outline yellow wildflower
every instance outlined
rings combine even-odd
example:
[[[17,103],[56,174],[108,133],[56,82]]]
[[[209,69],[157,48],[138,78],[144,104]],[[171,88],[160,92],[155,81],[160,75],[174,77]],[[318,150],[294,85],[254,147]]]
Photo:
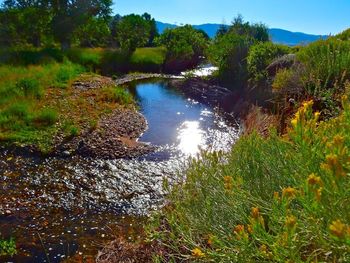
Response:
[[[284,188],[282,191],[282,196],[285,197],[290,198],[294,198],[297,192],[297,190],[296,189],[291,187],[286,187],[288,188]]]
[[[307,180],[308,184],[311,185],[321,185],[322,183],[322,181],[320,177],[315,175],[313,172],[312,174],[310,174]]]
[[[320,116],[320,111],[319,113],[318,111],[314,113],[314,117],[316,121],[318,121]]]
[[[309,100],[311,101],[305,101],[303,104],[304,109],[306,110],[312,107],[314,103],[313,100]]]
[[[295,225],[297,221],[296,217],[292,216],[288,216],[286,219],[285,224],[288,228],[293,228]]]
[[[323,188],[321,186],[318,190],[317,188],[316,194],[316,198],[318,202],[319,201],[321,200],[322,192]]]
[[[208,245],[211,246],[212,246],[216,238],[214,235],[209,235],[207,242]]]
[[[255,207],[253,207],[251,211],[251,215],[254,219],[258,219],[258,218],[260,215],[259,208]]]
[[[233,189],[233,178],[230,176],[225,176],[224,179],[224,187],[225,189],[230,191],[231,190]]]
[[[298,123],[298,121],[295,117],[295,119],[292,119],[291,123],[293,127],[296,127]]]
[[[235,234],[239,234],[244,233],[245,230],[244,225],[240,225],[240,224],[234,227],[234,232]]]
[[[338,219],[338,220],[333,221],[329,227],[330,230],[333,235],[338,237],[339,238],[343,238],[345,235],[347,230],[347,226]]]
[[[192,256],[197,257],[195,258],[200,258],[205,256],[205,255],[201,250],[200,248],[195,248],[190,252],[192,252]]]
[[[274,192],[274,199],[278,201],[280,198],[279,193],[278,192]]]
[[[253,228],[251,224],[249,224],[248,223],[247,228],[248,233],[252,234],[253,232]]]
[[[343,145],[345,140],[343,136],[339,135],[336,135],[333,139],[333,144],[336,146],[341,146]]]
[[[326,164],[324,167],[329,169],[326,170],[330,170],[334,172],[337,177],[341,177],[345,176],[345,173],[337,155],[333,154],[331,154],[326,156]]]

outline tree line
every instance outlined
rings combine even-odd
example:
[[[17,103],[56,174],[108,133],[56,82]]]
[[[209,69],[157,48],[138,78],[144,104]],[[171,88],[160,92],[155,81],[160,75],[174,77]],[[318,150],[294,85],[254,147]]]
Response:
[[[5,47],[32,46],[37,47],[48,46],[59,43],[62,49],[69,49],[72,45],[83,47],[120,47],[123,49],[132,51],[137,47],[151,46],[154,45],[154,40],[158,35],[155,20],[149,14],[137,15],[134,14],[123,16],[118,15],[112,16],[112,0],[29,0],[5,0],[0,9],[0,45]]]

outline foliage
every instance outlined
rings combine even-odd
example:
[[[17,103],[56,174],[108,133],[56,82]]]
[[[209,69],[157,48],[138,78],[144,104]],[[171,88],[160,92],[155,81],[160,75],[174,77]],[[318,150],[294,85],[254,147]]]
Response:
[[[17,253],[15,241],[12,237],[11,239],[7,240],[0,239],[0,256],[5,256],[7,255],[12,256],[16,254]]]
[[[12,141],[30,143],[44,142],[47,143],[50,139],[49,135],[54,129],[54,125],[57,121],[59,116],[58,113],[59,109],[50,107],[46,105],[47,101],[45,97],[49,88],[66,86],[70,80],[80,74],[83,70],[81,66],[66,62],[63,64],[49,64],[42,66],[21,67],[5,66],[0,66],[0,139],[3,141]]]
[[[174,71],[192,67],[197,65],[203,55],[208,43],[206,36],[200,31],[195,29],[189,25],[184,26],[171,29],[166,29],[163,33],[157,40],[158,44],[166,47],[167,51],[166,62],[166,68]]]
[[[104,87],[102,93],[103,95],[103,99],[108,101],[111,102],[117,103],[121,105],[131,105],[129,104],[133,103],[133,98],[132,96],[125,88],[117,86],[118,87],[112,86],[108,86],[110,87]]]
[[[157,31],[155,27],[155,20],[150,18],[152,17],[148,14],[146,12],[143,16],[132,14],[123,17],[119,19],[115,26],[115,37],[117,41],[118,45],[123,51],[131,53],[135,51],[137,47],[143,47],[147,45],[152,45],[153,39],[157,35]]]
[[[283,55],[288,54],[290,50],[287,46],[282,45],[278,45],[271,42],[259,42],[251,46],[248,54],[247,61],[247,65],[250,79],[255,82],[260,82],[258,81],[266,80],[268,76],[268,73],[266,69],[269,64],[275,59]]]
[[[219,67],[219,79],[221,80],[222,84],[230,88],[238,89],[242,89],[247,86],[248,76],[247,62],[248,52],[251,46],[255,43],[268,41],[269,39],[268,30],[266,26],[262,24],[250,24],[249,22],[245,22],[241,16],[237,16],[232,23],[232,25],[227,28],[222,28],[209,48],[207,53],[210,61]]]
[[[331,91],[334,95],[336,93],[338,94],[343,92],[346,81],[350,79],[350,71],[348,70],[350,67],[350,42],[339,40],[335,38],[331,38],[327,40],[320,40],[309,45],[301,49],[298,54],[298,59],[302,62],[305,67],[305,74],[303,78],[305,89],[310,96],[321,98],[327,91]]]
[[[228,33],[232,33],[238,35],[245,36],[255,40],[256,41],[261,42],[265,42],[269,41],[269,36],[268,29],[264,24],[260,23],[258,23],[252,24],[248,22],[244,22],[243,16],[239,15],[235,17],[231,25],[228,30]]]
[[[215,39],[213,44],[209,47],[207,52],[210,60],[214,64],[219,67],[219,77],[224,85],[233,88],[240,89],[245,87],[245,84],[248,78],[247,66],[247,62],[246,58],[248,54],[248,50],[250,45],[251,45],[251,41],[246,38],[245,37],[230,33],[218,37]]]
[[[153,216],[153,226],[149,230],[150,240],[156,240],[164,245],[166,252],[158,260],[173,261],[189,260],[207,262],[348,262],[350,258],[350,208],[348,204],[350,196],[350,167],[348,162],[350,155],[350,103],[346,95],[343,100],[344,110],[340,116],[325,122],[319,122],[319,112],[312,113],[313,101],[308,101],[303,104],[293,119],[288,132],[283,138],[273,133],[267,139],[255,134],[243,136],[228,154],[203,152],[199,160],[193,160],[183,179],[183,183],[174,187],[169,197],[169,206],[163,214]]]
[[[130,58],[130,67],[132,71],[151,72],[160,72],[165,61],[166,55],[166,49],[162,47],[158,47],[156,48],[139,48],[135,50],[135,51]]]

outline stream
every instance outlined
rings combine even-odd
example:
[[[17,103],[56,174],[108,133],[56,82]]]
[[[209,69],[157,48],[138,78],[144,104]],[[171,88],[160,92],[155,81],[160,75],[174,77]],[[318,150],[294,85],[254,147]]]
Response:
[[[157,146],[157,150],[150,154],[134,159],[103,160],[74,156],[67,158],[41,158],[29,156],[13,156],[5,151],[0,152],[0,210],[5,211],[5,215],[0,215],[0,239],[14,237],[16,241],[18,254],[13,257],[0,257],[0,262],[79,262],[83,260],[93,260],[97,252],[103,244],[119,236],[131,239],[136,238],[142,227],[142,223],[150,212],[161,208],[166,194],[163,188],[165,179],[170,185],[178,182],[178,174],[182,173],[188,163],[189,156],[195,158],[201,149],[227,151],[238,138],[240,130],[238,125],[229,120],[215,109],[185,96],[182,92],[171,87],[168,81],[155,79],[135,82],[129,85],[129,89],[138,102],[140,112],[146,117],[149,127],[139,140]]]

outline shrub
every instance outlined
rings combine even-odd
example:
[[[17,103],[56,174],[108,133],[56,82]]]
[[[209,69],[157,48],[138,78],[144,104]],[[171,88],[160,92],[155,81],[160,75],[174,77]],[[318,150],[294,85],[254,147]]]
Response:
[[[16,254],[17,253],[15,241],[12,237],[11,239],[7,240],[0,239],[0,256],[12,256]]]
[[[40,85],[39,81],[33,78],[24,78],[20,80],[16,83],[17,90],[18,89],[23,92],[25,96],[29,97],[30,96],[37,98],[41,98],[43,96],[43,92],[44,92],[41,86]]]
[[[348,202],[350,195],[350,166],[348,161],[350,156],[350,102],[345,95],[343,101],[344,112],[338,117],[325,122],[318,122],[319,112],[312,113],[313,101],[305,102],[292,120],[288,133],[282,138],[272,133],[267,139],[255,134],[242,137],[229,154],[203,152],[201,159],[193,162],[184,177],[184,183],[174,187],[170,195],[169,205],[160,216],[154,216],[154,227],[149,230],[149,238],[163,243],[166,252],[160,260],[197,260],[207,262],[310,262],[314,261],[331,262],[348,262],[350,258],[350,209]]]
[[[159,48],[139,48],[134,52],[130,58],[130,66],[131,70],[145,72],[160,72],[164,63],[166,54],[166,49],[161,47],[157,47]]]
[[[224,85],[231,88],[241,89],[245,87],[248,77],[247,66],[247,62],[246,57],[247,57],[249,48],[252,43],[252,41],[243,36],[241,36],[232,33],[228,33],[219,37],[215,39],[214,43],[209,47],[207,52],[209,58],[211,62],[219,67],[219,78]]]
[[[298,58],[305,66],[305,73],[302,79],[307,93],[311,96],[321,98],[326,90],[331,90],[333,94],[339,94],[343,92],[346,81],[350,79],[350,42],[339,40],[335,38],[331,38],[327,40],[320,40],[302,48],[298,54]]]
[[[287,46],[279,45],[275,44],[271,42],[260,42],[250,47],[247,59],[247,65],[250,79],[255,82],[259,82],[267,79],[268,73],[266,69],[274,59],[283,55],[288,54],[290,50]]]
[[[175,29],[166,29],[163,33],[157,40],[158,44],[166,47],[167,52],[165,66],[165,70],[170,71],[179,71],[196,66],[199,62],[208,44],[208,41],[205,36],[201,31],[194,29],[191,25],[186,25],[186,26],[174,28]]]
[[[83,66],[87,69],[91,71],[95,71],[97,69],[101,62],[103,51],[102,49],[96,48],[95,49],[89,48],[74,48],[67,50],[65,53],[69,60],[75,63],[79,64]]]
[[[133,102],[133,98],[132,96],[125,88],[117,86],[118,87],[110,86],[112,87],[107,87],[103,88],[103,93],[102,91],[103,97],[102,99],[110,102],[114,102],[119,104],[122,105],[127,105],[132,103]]]
[[[41,112],[35,117],[33,121],[35,122],[37,126],[49,126],[53,125],[57,122],[58,116],[57,112],[53,109],[46,108],[46,109],[41,110]]]

